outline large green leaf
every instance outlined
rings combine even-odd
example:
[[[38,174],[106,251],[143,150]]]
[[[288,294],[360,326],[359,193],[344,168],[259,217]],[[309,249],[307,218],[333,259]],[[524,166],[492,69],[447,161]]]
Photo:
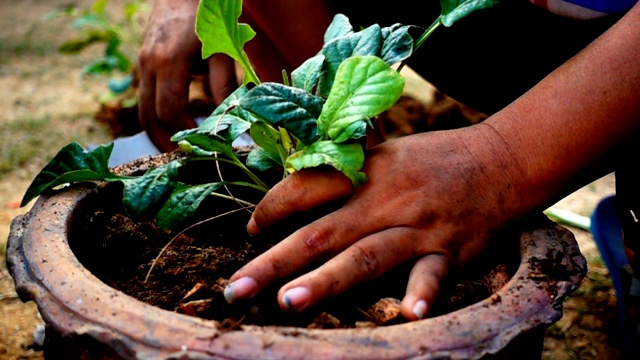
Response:
[[[324,43],[328,43],[328,42],[337,38],[342,37],[348,35],[353,32],[353,28],[348,18],[343,14],[336,14],[325,32],[324,37]]]
[[[142,176],[123,180],[124,187],[123,194],[123,203],[128,214],[142,219],[151,218],[155,215],[172,192],[178,181],[178,169],[181,165],[180,162],[170,162],[170,163],[148,171]]]
[[[240,106],[250,111],[263,120],[271,124],[283,127],[289,131],[305,145],[309,145],[318,139],[316,121],[322,110],[324,99],[297,88],[277,83],[264,83],[255,87],[240,99]]]
[[[331,166],[345,174],[355,185],[360,184],[366,180],[366,176],[361,170],[364,163],[364,151],[361,145],[356,143],[342,144],[338,144],[331,141],[318,141],[305,149],[290,156],[286,162],[287,171],[292,172],[306,168],[310,168],[325,165]]]
[[[172,230],[184,226],[193,216],[204,199],[222,186],[221,182],[189,186],[181,183],[177,185],[164,205],[156,215],[156,222],[160,228]]]
[[[325,57],[325,59],[319,81],[317,94],[325,98],[331,90],[336,76],[337,70],[343,61],[353,56],[366,55],[370,55],[379,56],[382,48],[382,31],[379,25],[375,24],[365,29],[358,32],[350,33],[345,36],[339,37],[327,43],[323,46],[322,53]]]
[[[201,0],[197,12],[195,28],[197,34],[202,44],[202,57],[207,58],[216,53],[224,53],[236,60],[242,66],[245,71],[245,84],[249,82],[260,83],[252,68],[247,55],[243,50],[244,44],[254,37],[255,33],[248,24],[239,24],[238,20],[242,11],[242,0]]]
[[[338,70],[336,81],[318,120],[318,132],[322,138],[332,140],[338,143],[363,136],[366,132],[366,126],[369,120],[391,107],[401,96],[404,86],[404,78],[378,57],[372,56],[357,56],[345,60]]]
[[[113,143],[106,145],[101,145],[90,151],[85,151],[78,143],[74,142],[63,147],[45,167],[40,172],[35,178],[27,190],[21,202],[21,206],[28,204],[31,200],[38,196],[43,192],[47,190],[63,184],[85,181],[108,181],[119,180],[124,178],[111,173],[108,168],[108,161],[114,146]]]
[[[442,10],[440,18],[442,24],[448,27],[453,25],[457,21],[465,17],[474,11],[494,6],[499,3],[500,0],[441,0],[441,6]]]

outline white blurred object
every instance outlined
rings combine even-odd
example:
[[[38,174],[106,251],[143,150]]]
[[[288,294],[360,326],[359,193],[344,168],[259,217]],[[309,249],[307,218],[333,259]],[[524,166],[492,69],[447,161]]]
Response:
[[[108,167],[114,167],[143,157],[157,155],[161,153],[155,146],[144,131],[135,135],[127,137],[122,137],[114,140],[114,147],[110,157]],[[243,133],[233,142],[232,146],[250,146],[255,144],[248,133]],[[206,118],[197,118],[195,120],[197,125],[200,125]]]
[[[159,155],[161,152],[156,148],[147,135],[146,132],[141,132],[132,136],[119,138],[114,141],[114,147],[109,160],[109,167],[118,166],[145,156]]]
[[[45,328],[45,324],[43,323],[39,323],[33,333],[33,338],[34,342],[38,347],[42,347],[44,345],[46,329]]]

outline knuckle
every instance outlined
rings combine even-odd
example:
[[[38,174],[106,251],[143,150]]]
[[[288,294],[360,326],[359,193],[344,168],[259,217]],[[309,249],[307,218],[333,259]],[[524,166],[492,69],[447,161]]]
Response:
[[[355,265],[356,265],[369,277],[374,277],[378,275],[380,271],[381,265],[380,260],[376,252],[358,243],[352,245],[352,257]]]
[[[173,52],[169,51],[161,51],[157,47],[153,47],[143,46],[140,50],[138,56],[138,63],[139,67],[143,69],[148,68],[163,68],[172,64],[177,60],[176,56]]]
[[[333,232],[331,229],[324,227],[317,227],[310,228],[302,238],[303,243],[307,252],[314,255],[318,256],[325,257],[329,256],[332,252],[332,240],[331,240]]]

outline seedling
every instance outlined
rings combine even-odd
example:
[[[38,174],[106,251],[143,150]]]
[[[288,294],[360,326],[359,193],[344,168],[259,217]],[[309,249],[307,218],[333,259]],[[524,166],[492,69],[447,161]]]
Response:
[[[78,31],[76,36],[63,43],[58,50],[65,54],[77,54],[92,46],[100,43],[104,48],[103,56],[93,60],[82,69],[82,75],[105,75],[109,77],[108,86],[110,91],[102,95],[101,100],[105,102],[115,98],[120,95],[126,98],[122,103],[126,106],[133,106],[136,102],[135,94],[131,85],[134,78],[133,72],[135,51],[142,41],[143,27],[139,20],[146,12],[148,6],[143,0],[131,0],[122,5],[121,14],[122,20],[115,20],[107,10],[108,0],[93,0],[90,7],[84,9],[74,5],[68,5],[63,9],[47,14],[46,19],[62,17],[68,18],[71,27]]]
[[[64,147],[37,176],[25,194],[21,205],[26,204],[46,190],[68,183],[84,181],[115,181],[124,183],[123,204],[130,215],[145,218],[155,217],[159,226],[168,229],[184,227],[204,199],[211,195],[233,199],[245,207],[253,205],[217,191],[228,186],[246,186],[266,192],[269,187],[254,173],[276,167],[286,176],[301,169],[329,165],[342,172],[357,186],[367,179],[363,172],[364,154],[363,140],[372,119],[392,106],[402,94],[405,80],[397,71],[423,41],[441,24],[448,26],[475,10],[493,6],[498,0],[441,0],[442,14],[415,42],[408,30],[416,27],[397,24],[385,28],[374,25],[356,32],[345,15],[337,14],[324,35],[324,46],[319,53],[305,62],[284,79],[283,83],[261,83],[242,47],[256,34],[248,25],[237,23],[243,6],[241,0],[200,1],[196,23],[196,32],[202,43],[202,54],[205,59],[215,53],[224,53],[232,57],[245,69],[244,83],[228,98],[197,128],[181,131],[172,137],[186,156],[149,171],[141,176],[123,176],[112,174],[107,165],[114,144],[104,145],[86,153],[76,142]],[[220,181],[193,185],[180,182],[177,170],[189,162],[226,162],[237,166],[247,174],[247,182]],[[245,161],[241,161],[232,143],[241,135],[248,132],[256,145]],[[398,69],[391,68],[400,62]]]

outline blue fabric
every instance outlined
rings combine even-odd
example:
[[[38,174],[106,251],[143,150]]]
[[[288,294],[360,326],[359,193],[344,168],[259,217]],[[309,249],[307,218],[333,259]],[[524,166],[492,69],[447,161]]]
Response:
[[[638,0],[617,0],[613,1],[609,0],[563,0],[568,3],[569,3],[593,10],[604,13],[608,14],[612,14],[626,11],[632,8]]]
[[[623,280],[623,267],[630,265],[625,254],[622,237],[622,226],[617,212],[616,195],[611,195],[601,200],[595,209],[591,217],[591,232],[601,255],[609,271],[615,290],[618,304],[619,330],[623,340],[627,353],[637,359],[640,355],[640,350],[635,332],[630,332],[624,329],[633,328],[636,326],[628,326],[629,320],[626,316],[626,309],[628,305],[628,293],[629,289],[626,288]]]

